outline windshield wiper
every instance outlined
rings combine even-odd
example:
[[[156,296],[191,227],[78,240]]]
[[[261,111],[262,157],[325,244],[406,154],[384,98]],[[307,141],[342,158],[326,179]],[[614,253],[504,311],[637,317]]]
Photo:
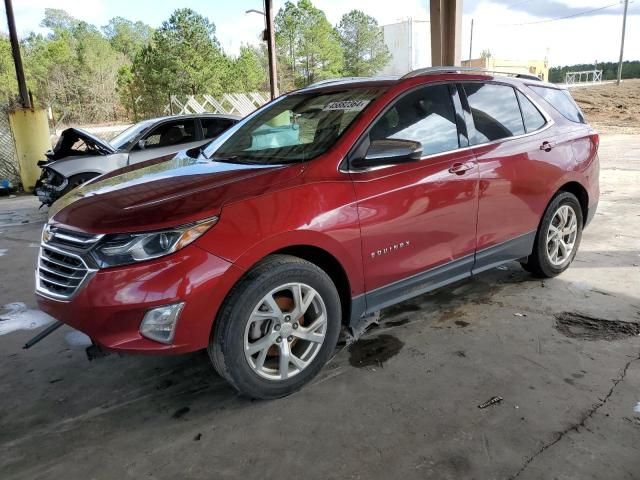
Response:
[[[215,157],[210,157],[210,160],[213,161],[222,163],[245,164],[251,165],[256,164],[260,164],[258,163],[249,161],[246,159],[242,159],[238,156],[221,157],[213,156]]]

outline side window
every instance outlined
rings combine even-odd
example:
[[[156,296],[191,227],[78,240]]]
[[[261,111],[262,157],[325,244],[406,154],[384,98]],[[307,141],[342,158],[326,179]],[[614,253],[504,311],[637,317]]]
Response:
[[[435,85],[422,88],[406,95],[400,99],[380,118],[376,122],[370,130],[370,141],[386,139],[390,138],[417,141],[422,143],[423,155],[427,155],[457,149],[459,145],[455,114],[449,90],[447,85]]]
[[[517,90],[517,94],[521,109],[525,127],[527,133],[533,132],[543,127],[547,123],[544,117],[531,101],[524,95]]]
[[[566,118],[574,122],[581,123],[587,123],[582,113],[568,91],[546,87],[528,85],[532,90],[542,97]]]
[[[183,120],[167,122],[157,127],[144,137],[145,143],[145,149],[150,148],[154,148],[165,147],[195,141],[195,124],[194,120]]]
[[[466,93],[475,128],[471,141],[472,144],[480,144],[526,133],[515,92],[512,87],[504,85],[476,83],[466,83],[462,85]]]
[[[216,137],[232,126],[235,122],[232,120],[220,118],[201,118],[201,123],[203,131],[204,138],[211,139]]]

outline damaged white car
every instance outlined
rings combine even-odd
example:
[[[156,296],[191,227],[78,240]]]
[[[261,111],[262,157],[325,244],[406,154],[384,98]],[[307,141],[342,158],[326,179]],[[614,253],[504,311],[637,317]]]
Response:
[[[80,129],[70,128],[63,131],[55,147],[46,153],[47,160],[40,161],[38,165],[42,168],[42,174],[35,187],[35,193],[43,204],[50,205],[69,191],[97,176],[125,166],[174,154],[182,150],[203,146],[239,121],[241,117],[232,115],[210,114],[199,114],[156,118],[140,122],[130,127],[108,142]]]

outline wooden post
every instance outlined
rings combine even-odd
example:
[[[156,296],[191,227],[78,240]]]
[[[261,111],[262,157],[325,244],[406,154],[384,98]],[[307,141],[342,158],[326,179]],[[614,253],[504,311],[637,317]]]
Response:
[[[461,31],[462,9],[462,0],[430,0],[431,47],[431,60],[432,66],[439,66],[460,65],[461,59]]]
[[[269,68],[270,90],[272,100],[279,96],[277,81],[277,72],[276,53],[275,36],[273,24],[273,8],[271,0],[265,0],[265,13],[267,40],[269,63]]]

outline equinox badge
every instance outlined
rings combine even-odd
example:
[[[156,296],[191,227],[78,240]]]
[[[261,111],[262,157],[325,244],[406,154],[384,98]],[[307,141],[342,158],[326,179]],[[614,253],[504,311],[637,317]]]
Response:
[[[374,259],[377,257],[391,253],[410,246],[410,241],[407,240],[402,242],[385,247],[377,250],[370,253],[371,258]]]

